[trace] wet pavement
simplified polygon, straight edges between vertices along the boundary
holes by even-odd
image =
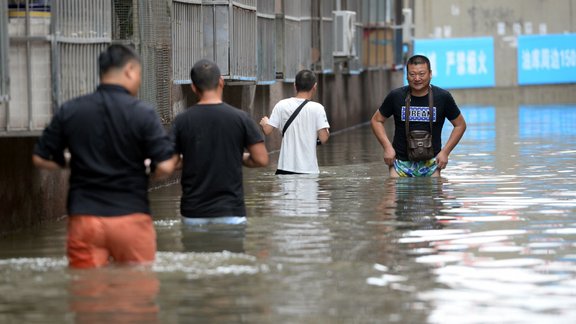
[[[382,161],[382,151],[368,127],[362,127],[335,135],[329,144],[319,148],[320,176],[273,176],[274,167],[245,171],[245,188],[249,219],[247,226],[184,227],[180,222],[178,212],[180,191],[177,185],[153,191],[151,197],[158,234],[158,259],[153,269],[111,268],[83,271],[68,270],[65,258],[65,221],[0,238],[0,323],[193,323],[576,323],[576,147],[576,106],[542,106],[508,107],[461,107],[469,127],[441,179],[390,179]],[[452,128],[446,123],[444,141]]]

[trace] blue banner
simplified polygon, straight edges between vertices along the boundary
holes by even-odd
[[[494,52],[494,42],[492,37],[480,37],[478,38],[427,39],[420,39],[414,40],[414,54],[419,54],[427,56],[431,60],[432,76],[432,84],[448,89],[465,88],[494,87],[495,83]]]
[[[576,82],[576,34],[559,34],[557,35],[524,35],[518,37],[518,85],[524,85],[566,83],[571,83]]]

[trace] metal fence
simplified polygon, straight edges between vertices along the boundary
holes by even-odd
[[[258,84],[271,84],[275,82],[276,78],[276,43],[275,20],[275,0],[258,0],[257,5],[257,80]]]
[[[9,94],[8,90],[8,22],[8,8],[6,0],[0,0],[0,102],[4,102],[8,101]],[[0,116],[2,116],[1,112]]]
[[[135,0],[112,0],[112,38],[115,42],[119,42],[127,44],[133,44],[137,31],[135,24],[135,20],[136,16],[135,11]]]
[[[190,69],[196,61],[202,58],[203,37],[202,0],[190,1],[174,0],[173,5],[172,31],[173,47],[173,75],[174,83],[180,84],[191,83],[190,76]]]
[[[7,128],[7,118],[9,110],[9,85],[8,62],[8,8],[6,0],[0,0],[0,130]]]
[[[136,18],[138,29],[136,40],[141,57],[143,69],[142,78],[142,84],[140,90],[140,98],[156,107],[157,110],[163,123],[168,124],[171,122],[173,115],[171,107],[172,53],[171,14],[172,4],[172,0],[137,0],[137,13]]]

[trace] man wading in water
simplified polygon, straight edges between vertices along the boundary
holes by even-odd
[[[164,178],[173,172],[177,161],[170,138],[166,133],[154,108],[135,98],[141,83],[141,65],[139,57],[132,49],[122,45],[112,45],[99,56],[100,84],[94,93],[73,99],[63,104],[55,114],[49,126],[45,129],[34,150],[33,161],[37,167],[52,170],[67,166],[63,151],[68,148],[71,155],[69,188],[67,209],[69,215],[67,251],[70,266],[74,268],[92,268],[106,265],[110,260],[124,264],[150,264],[154,261],[156,249],[156,235],[148,203],[148,177],[144,160],[151,159],[156,178]]]
[[[428,58],[421,55],[415,55],[409,59],[406,66],[408,85],[391,91],[387,96],[379,109],[375,113],[371,120],[371,126],[374,133],[384,150],[384,160],[389,169],[391,177],[397,177],[440,176],[441,170],[446,168],[449,156],[464,134],[466,127],[466,123],[452,96],[448,91],[430,84],[432,73]],[[445,119],[449,120],[454,127],[445,146],[442,148],[441,134]],[[393,142],[392,144],[387,137],[384,124],[390,116],[394,116],[395,130]],[[416,148],[429,146],[428,152],[409,152],[409,146]],[[407,111],[410,111],[408,123],[406,119]]]

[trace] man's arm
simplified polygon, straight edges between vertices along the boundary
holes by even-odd
[[[325,128],[318,130],[318,138],[322,144],[326,144],[330,136],[329,130],[328,128]]]
[[[247,153],[244,153],[243,160],[243,165],[250,168],[262,167],[267,166],[269,162],[269,158],[267,150],[264,142],[260,142],[255,144],[250,145],[247,147],[248,151]]]
[[[265,135],[270,135],[274,129],[274,127],[268,124],[269,120],[270,119],[266,116],[265,116],[261,119],[260,124],[261,128]]]
[[[371,127],[376,137],[380,143],[384,150],[384,160],[387,165],[391,166],[393,165],[396,154],[394,149],[386,134],[384,123],[386,122],[387,118],[382,115],[378,109],[374,114],[371,120]]]
[[[164,180],[167,178],[174,172],[179,161],[179,159],[178,155],[174,154],[170,159],[160,162],[156,165],[153,176],[154,181],[155,180]]]
[[[60,165],[53,161],[45,159],[39,156],[40,155],[33,154],[32,160],[35,167],[42,169],[50,170],[54,170],[63,169]]]
[[[464,118],[461,113],[458,117],[450,121],[454,127],[445,146],[441,150],[436,157],[436,162],[441,170],[445,168],[448,162],[448,158],[450,154],[459,142],[463,135],[466,129],[466,123]]]

